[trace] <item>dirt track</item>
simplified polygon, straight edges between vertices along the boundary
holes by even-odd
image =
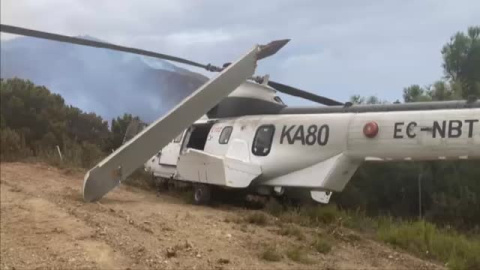
[[[437,269],[442,267],[393,250],[386,246],[365,238],[354,242],[338,241],[329,254],[323,255],[308,247],[309,235],[306,241],[298,241],[291,237],[278,235],[278,226],[272,225],[264,227],[226,222],[228,218],[245,215],[252,211],[226,206],[213,208],[190,205],[171,195],[165,194],[158,197],[153,193],[134,188],[123,186],[110,193],[99,203],[84,203],[81,196],[83,175],[79,173],[68,173],[45,165],[16,163],[1,163],[1,269],[51,268],[56,269],[89,268],[112,269],[273,269],[283,268],[322,269]],[[285,256],[278,262],[268,262],[261,259],[260,255],[266,243],[277,246],[281,251],[293,245],[305,245],[314,264],[300,264],[292,261]],[[167,250],[177,249],[175,256],[167,257]]]

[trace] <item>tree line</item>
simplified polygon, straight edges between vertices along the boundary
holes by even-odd
[[[110,124],[94,113],[87,113],[78,108],[66,104],[64,100],[60,95],[52,93],[45,87],[35,85],[29,81],[16,78],[1,81],[0,96],[1,103],[0,118],[0,126],[2,133],[0,144],[1,148],[0,155],[1,160],[7,161],[16,160],[28,157],[42,157],[60,161],[56,147],[58,146],[65,156],[65,162],[70,162],[74,165],[88,168],[105,155],[121,145],[127,127],[133,117],[128,114],[112,119]]]
[[[479,229],[480,219],[480,163],[477,159],[466,161],[444,161],[365,164],[359,168],[344,192],[336,195],[334,199],[341,207],[349,209],[359,209],[371,215],[390,215],[406,218],[415,218],[420,216],[436,223],[452,225],[467,229],[475,228]],[[480,26],[470,27],[466,33],[458,32],[444,45],[442,50],[444,77],[429,86],[412,85],[403,89],[403,102],[439,101],[480,98]],[[372,104],[387,103],[374,96],[369,97],[353,96],[351,102]]]

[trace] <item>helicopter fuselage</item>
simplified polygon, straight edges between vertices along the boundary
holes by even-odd
[[[480,108],[465,108],[421,111],[393,111],[389,112],[294,114],[260,115],[221,119],[198,121],[163,149],[160,154],[152,158],[146,165],[149,170],[162,176],[187,181],[241,188],[250,186],[297,187],[315,191],[342,191],[361,163],[367,161],[443,160],[464,159],[480,159]],[[229,176],[221,173],[229,169],[242,172],[242,176],[234,176],[229,179],[215,179]],[[243,166],[232,165],[232,160]],[[169,164],[163,162],[171,156]],[[196,158],[191,158],[191,148]],[[197,144],[192,144],[192,140],[197,140]]]

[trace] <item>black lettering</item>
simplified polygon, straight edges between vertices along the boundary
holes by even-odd
[[[327,144],[329,139],[329,126],[327,125],[323,125],[319,128],[317,137],[318,143],[319,145],[323,146]]]
[[[465,120],[465,123],[468,124],[469,128],[468,126],[468,137],[471,138],[473,137],[473,126],[475,122],[479,122],[479,120],[477,119],[472,119],[468,120]]]
[[[308,146],[309,145],[314,145],[316,143],[317,139],[316,137],[318,128],[316,125],[310,125],[307,130],[307,134],[305,140]]]
[[[437,134],[437,130],[441,138],[445,138],[446,125],[446,121],[442,121],[442,125],[440,128],[440,123],[439,125],[438,121],[434,121],[433,126],[433,138],[436,138]]]
[[[293,140],[294,144],[296,140],[300,140],[303,146],[304,144],[305,146],[304,129],[303,125],[300,125],[295,133],[294,138],[293,136]]]
[[[451,138],[459,138],[462,134],[462,122],[458,120],[450,120],[449,123],[448,137]],[[453,125],[456,124],[455,126]]]
[[[407,125],[406,134],[408,138],[414,138],[416,137],[416,133],[412,130],[417,126],[417,123],[415,122],[411,122]]]
[[[405,125],[404,124],[404,122],[398,122],[394,124],[394,134],[393,136],[395,139],[399,139],[403,138],[403,135],[399,135],[398,133],[402,132],[402,130],[401,126]]]
[[[287,129],[287,126],[284,126],[282,130],[280,141],[280,144],[283,144],[284,139],[286,136],[287,141],[289,144],[293,144],[293,141],[290,132],[292,131],[295,126],[294,124]]]

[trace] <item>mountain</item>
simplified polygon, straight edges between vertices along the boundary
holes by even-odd
[[[176,66],[166,61],[108,50],[74,45],[26,37],[1,41],[1,78],[8,78],[16,77],[30,80],[38,85],[44,85],[52,91],[62,95],[67,103],[89,112],[95,112],[107,120],[125,113],[130,113],[139,116],[147,122],[151,122],[170,109],[209,78]],[[97,40],[88,36],[82,37]]]

